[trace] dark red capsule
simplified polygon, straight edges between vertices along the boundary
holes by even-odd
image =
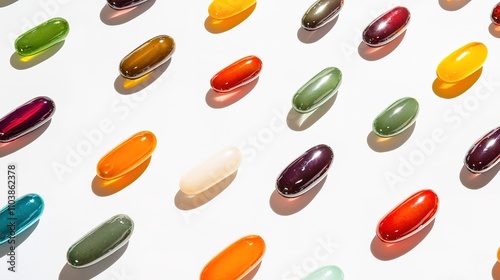
[[[288,165],[280,174],[277,179],[276,186],[277,192],[283,196],[288,197],[296,197],[301,195],[308,191],[312,188],[327,175],[328,170],[333,160],[334,155],[332,150],[328,145],[321,144],[311,148]]]
[[[408,9],[404,7],[398,6],[381,15],[373,21],[367,26],[363,32],[363,40],[368,46],[376,47],[384,45],[390,42],[396,38],[405,31],[410,21],[411,15]]]
[[[496,25],[500,25],[500,2],[494,6],[494,7],[491,14],[491,18],[492,22]]]
[[[467,169],[474,173],[482,173],[487,171],[497,164],[500,158],[500,127],[497,127],[486,134],[476,141],[469,150],[465,156],[464,163]]]
[[[0,119],[0,142],[10,142],[38,128],[50,120],[55,111],[55,104],[51,98],[41,96],[43,97],[37,97],[25,103],[12,111]]]
[[[112,8],[118,10],[120,10],[130,8],[138,5],[147,1],[148,0],[107,0],[108,5]]]

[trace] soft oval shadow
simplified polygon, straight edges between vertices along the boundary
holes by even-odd
[[[382,46],[378,47],[371,47],[366,44],[362,41],[358,47],[358,52],[360,56],[364,59],[368,61],[373,61],[378,60],[388,55],[394,51],[401,42],[406,34],[406,30],[390,42]]]
[[[496,261],[492,269],[492,279],[495,280],[500,280],[500,263],[497,261]]]
[[[0,8],[8,6],[18,1],[19,0],[0,0]]]
[[[108,196],[116,193],[127,187],[142,175],[149,165],[152,156],[151,156],[138,166],[129,172],[118,178],[110,180],[105,180],[96,175],[92,182],[92,191],[98,196]]]
[[[65,42],[64,40],[60,42],[40,53],[30,56],[25,57],[21,56],[15,52],[11,55],[10,59],[10,63],[12,67],[18,70],[23,70],[28,69],[41,63],[48,59],[57,53],[61,49]]]
[[[316,42],[322,38],[334,27],[337,22],[340,15],[335,18],[320,28],[316,30],[312,30],[312,31],[304,29],[303,27],[300,27],[297,32],[297,36],[298,38],[302,43],[309,44]]]
[[[440,5],[442,9],[449,11],[455,11],[460,9],[470,2],[472,0],[439,0],[439,5]]]
[[[100,13],[100,18],[102,22],[108,25],[119,25],[127,22],[139,16],[152,7],[156,0],[150,0],[143,3],[133,7],[127,9],[121,10],[116,10],[112,8],[107,4],[105,4]]]
[[[292,107],[289,112],[287,116],[287,124],[289,128],[295,131],[302,131],[307,129],[315,123],[323,116],[328,112],[335,102],[336,98],[337,98],[338,92],[336,94],[315,110],[311,112],[304,114],[298,112]]]
[[[127,79],[120,75],[115,79],[114,86],[115,90],[119,93],[123,95],[128,95],[136,93],[146,88],[154,82],[166,71],[169,66],[171,62],[172,58],[171,58],[160,66],[151,72],[137,79],[133,80]]]
[[[325,176],[322,180],[317,183],[318,184],[302,195],[297,197],[291,198],[284,197],[275,190],[272,193],[270,197],[270,207],[275,213],[279,215],[286,216],[294,214],[300,211],[306,207],[320,191],[325,183],[328,176]]]
[[[387,243],[382,241],[375,235],[372,240],[370,248],[373,256],[380,260],[385,261],[391,260],[399,257],[407,253],[417,246],[428,234],[434,225],[434,220],[418,232],[411,236],[399,242],[391,243]]]
[[[476,190],[481,188],[487,185],[497,174],[500,170],[500,163],[495,166],[487,171],[483,173],[473,173],[466,168],[465,164],[462,168],[460,172],[460,180],[463,185],[467,188],[472,190]]]
[[[490,33],[490,34],[496,38],[500,38],[500,26],[498,25],[496,25],[492,23],[491,22],[488,29]]]
[[[174,202],[176,206],[179,210],[191,210],[199,207],[210,201],[217,196],[223,191],[232,183],[236,176],[238,171],[236,171],[212,187],[198,194],[194,195],[188,195],[179,190],[174,198]]]
[[[128,242],[119,249],[109,256],[97,263],[91,266],[84,268],[74,268],[67,263],[63,267],[59,275],[59,280],[88,280],[93,278],[100,274],[107,269],[117,261],[125,252],[128,246],[129,242]]]
[[[44,133],[50,125],[51,121],[50,119],[49,121],[44,124],[33,131],[17,139],[10,142],[4,143],[0,143],[0,158],[4,157],[17,151],[28,145],[34,141]]]
[[[38,225],[40,220],[39,220],[34,223],[34,224],[27,228],[22,232],[15,237],[15,247],[17,248],[31,235]],[[12,245],[7,242],[1,245],[0,246],[0,258],[4,257],[5,256],[10,252],[10,248]],[[4,226],[6,225],[1,225]]]
[[[411,126],[399,134],[392,137],[385,138],[377,136],[372,130],[367,137],[367,141],[368,145],[373,151],[378,152],[384,152],[391,151],[398,148],[402,145],[409,139],[413,132],[417,123],[415,121]]]
[[[432,89],[437,96],[442,98],[449,99],[457,97],[464,93],[469,89],[477,82],[481,75],[483,67],[482,67],[466,78],[458,82],[454,83],[448,83],[442,80],[438,76],[435,80],[432,85]]]
[[[256,3],[241,13],[229,18],[223,20],[215,19],[209,16],[206,19],[204,25],[206,30],[211,33],[216,34],[225,32],[235,27],[241,23],[252,14],[255,9],[257,4]]]
[[[255,276],[260,268],[262,262],[263,261],[259,262],[257,266],[253,269],[245,276],[240,280],[252,280]]]
[[[208,106],[215,109],[222,108],[226,107],[238,101],[248,94],[256,85],[258,81],[259,77],[258,76],[255,80],[234,90],[230,92],[224,93],[218,93],[211,88],[207,93],[205,99]]]

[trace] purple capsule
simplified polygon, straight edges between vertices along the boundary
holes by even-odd
[[[296,197],[301,195],[308,191],[312,188],[326,176],[334,157],[333,150],[328,146],[324,144],[320,144],[311,148],[296,159],[283,170],[277,178],[276,189],[279,194],[285,197]]]
[[[368,45],[372,47],[378,47],[386,44],[390,42],[396,38],[404,32],[409,24],[411,15],[408,9],[404,7],[396,7],[381,15],[373,21],[367,26],[363,32],[363,41]]]
[[[500,127],[497,127],[486,134],[481,138],[471,147],[467,153],[464,161],[466,168],[470,171],[474,173],[483,173],[487,171],[497,164],[500,158]]]
[[[0,142],[4,143],[12,141],[38,128],[50,120],[55,110],[55,104],[51,98],[41,96],[43,97],[37,97],[25,103],[0,119]]]
[[[112,8],[118,10],[127,9],[138,5],[143,3],[147,1],[148,0],[107,0],[108,5]]]

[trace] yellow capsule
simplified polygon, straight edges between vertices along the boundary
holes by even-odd
[[[437,68],[437,76],[444,81],[450,83],[455,83],[466,78],[481,68],[486,60],[488,52],[487,48],[483,43],[477,42],[471,42],[454,51],[440,62]]]
[[[226,19],[234,16],[241,13],[252,6],[258,1],[255,0],[213,0],[208,9],[209,14],[212,18],[220,20]]]
[[[97,165],[97,174],[101,179],[110,180],[120,177],[134,169],[149,158],[152,154],[156,147],[157,141],[155,135],[149,131],[142,131],[135,134],[117,146],[100,159]]]

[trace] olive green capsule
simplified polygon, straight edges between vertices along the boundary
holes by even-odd
[[[69,32],[69,24],[65,19],[57,17],[58,18],[53,18],[27,31],[18,37],[15,41],[15,51],[21,56],[30,56],[41,52],[64,40]]]
[[[336,94],[342,82],[342,73],[337,67],[328,67],[321,71],[300,88],[294,95],[292,100],[293,108],[300,113],[307,113],[316,109]]]
[[[386,138],[394,136],[401,133],[412,125],[415,121],[417,117],[419,110],[419,104],[416,99],[409,97],[405,97],[396,101],[388,107],[381,112],[375,119],[373,123],[373,132],[380,137]]]

